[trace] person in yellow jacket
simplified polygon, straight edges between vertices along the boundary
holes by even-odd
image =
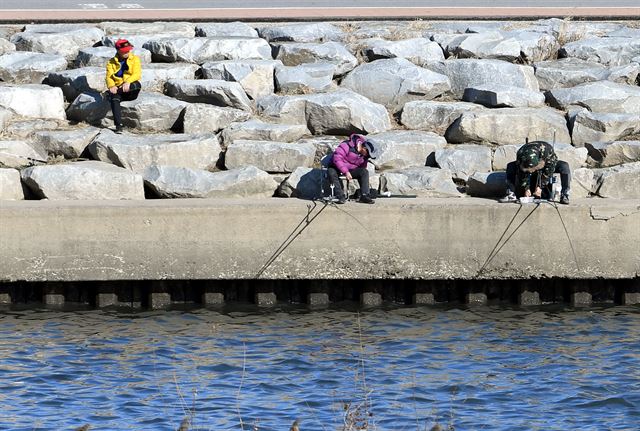
[[[108,88],[110,101],[116,130],[116,133],[121,133],[123,128],[122,121],[120,102],[134,100],[137,98],[141,88],[140,80],[142,71],[140,58],[131,52],[133,46],[125,39],[120,39],[115,42],[115,47],[117,51],[116,55],[107,62],[106,69],[106,83]]]

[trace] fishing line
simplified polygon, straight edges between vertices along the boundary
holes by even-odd
[[[498,240],[491,251],[485,262],[479,271],[478,271],[477,275],[481,274],[484,269],[488,263],[493,254],[504,237],[515,219],[522,208],[522,205],[519,205],[518,209],[514,215],[499,239]]]
[[[578,261],[576,253],[571,239],[567,229],[560,211],[556,203],[547,201],[547,203],[554,207],[559,217],[563,227],[565,233],[567,238],[576,264],[576,268],[577,268],[579,272],[581,270]]]

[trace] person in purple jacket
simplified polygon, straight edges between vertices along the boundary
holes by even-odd
[[[335,193],[338,200],[337,203],[342,204],[346,202],[346,197],[339,178],[340,175],[344,175],[348,180],[357,179],[360,186],[360,197],[359,202],[373,205],[374,201],[370,196],[369,175],[367,168],[368,159],[375,159],[372,156],[375,150],[373,143],[367,140],[364,136],[357,134],[352,134],[350,138],[340,143],[333,153],[328,169],[328,176],[331,183],[334,187]]]

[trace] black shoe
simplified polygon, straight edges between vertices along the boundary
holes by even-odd
[[[375,202],[370,196],[366,195],[362,195],[359,200],[360,203],[370,204],[374,204]]]
[[[568,205],[570,203],[569,198],[569,196],[565,194],[563,194],[560,199],[560,203],[566,205]]]
[[[120,134],[124,133],[123,132],[123,126],[121,125],[117,125],[115,129],[115,133]]]
[[[345,197],[341,197],[337,199],[335,203],[338,204],[344,204],[346,203],[346,199]]]

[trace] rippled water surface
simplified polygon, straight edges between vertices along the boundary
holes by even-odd
[[[291,308],[261,312],[253,309],[216,311],[204,310],[134,313],[91,311],[0,311],[0,430],[65,430],[89,423],[92,430],[176,430],[185,416],[192,418],[191,429],[222,430],[287,430],[296,417],[301,421],[300,430],[342,430],[346,421],[368,420],[370,430],[425,430],[437,423],[458,430],[640,430],[640,307],[620,307],[574,310],[557,307],[528,310],[500,307],[479,308],[402,308],[357,311],[344,308],[319,311]]]

